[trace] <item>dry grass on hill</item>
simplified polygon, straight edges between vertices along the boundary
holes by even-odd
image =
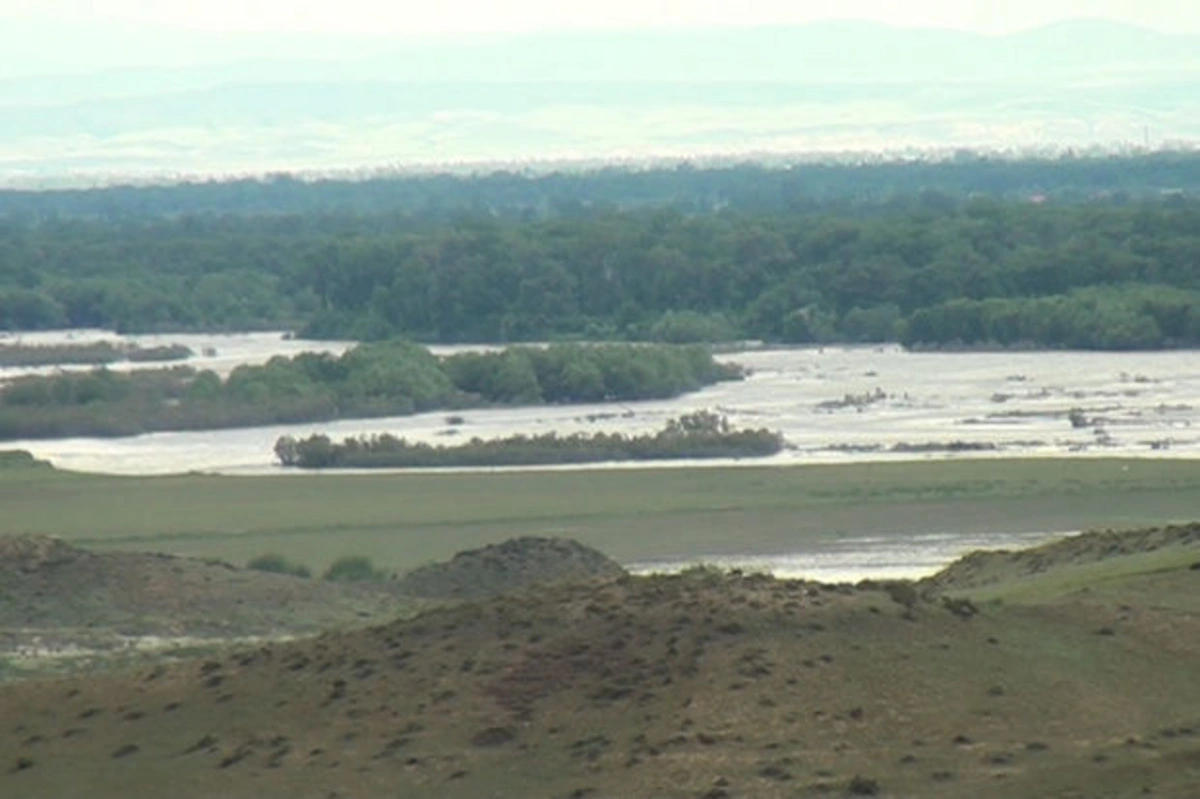
[[[108,677],[27,683],[0,689],[0,794],[41,797],[354,797],[770,797],[835,796],[944,797],[1195,797],[1200,789],[1200,617],[1172,602],[1182,585],[1200,586],[1200,573],[1181,563],[1163,572],[1127,574],[1127,585],[1154,602],[1145,608],[1073,595],[1046,604],[945,600],[889,585],[835,586],[699,570],[680,576],[595,580],[434,610],[409,621]]]

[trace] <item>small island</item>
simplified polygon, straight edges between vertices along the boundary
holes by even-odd
[[[101,368],[83,372],[21,376],[0,386],[0,440],[81,436],[124,436],[155,431],[213,429],[407,415],[423,411],[519,405],[590,403],[672,398],[720,381],[742,379],[741,368],[715,361],[709,348],[697,346],[574,343],[516,347],[490,352],[465,352],[438,358],[424,346],[399,340],[359,345],[341,355],[304,353],[291,357],[276,356],[263,365],[240,365],[227,377],[181,365],[123,372]]]
[[[144,347],[132,343],[101,341],[89,343],[40,344],[0,344],[0,368],[20,368],[46,366],[81,365],[99,366],[124,361],[138,363],[180,361],[188,359],[194,355],[191,349],[181,344],[174,344]]]
[[[430,468],[543,465],[628,461],[763,457],[776,454],[785,447],[782,434],[765,429],[743,430],[734,428],[725,416],[704,409],[672,419],[657,433],[629,436],[618,433],[575,434],[563,437],[554,432],[532,436],[518,435],[492,440],[474,439],[460,446],[444,446],[410,441],[387,434],[347,438],[338,444],[322,434],[300,439],[285,435],[277,440],[274,451],[282,466],[313,469],[336,468]]]

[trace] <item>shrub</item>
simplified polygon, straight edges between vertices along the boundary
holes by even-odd
[[[966,598],[955,598],[947,596],[942,596],[941,600],[943,607],[956,616],[965,620],[970,618],[978,613],[978,608],[972,601]]]
[[[335,561],[327,570],[324,575],[325,580],[336,582],[356,582],[377,581],[385,579],[384,572],[375,568],[371,560],[364,556],[344,556]]]
[[[474,746],[481,747],[489,747],[502,745],[511,741],[516,738],[516,732],[510,727],[490,727],[476,733],[471,739]]]
[[[876,780],[856,775],[850,781],[847,787],[848,793],[855,796],[873,796],[879,794],[879,784]]]
[[[908,609],[913,608],[919,600],[919,594],[913,583],[906,581],[894,581],[886,584],[884,589],[894,602]]]
[[[310,578],[312,573],[307,566],[290,561],[283,555],[276,553],[267,553],[256,557],[247,562],[247,568],[263,572],[292,575],[297,577]]]

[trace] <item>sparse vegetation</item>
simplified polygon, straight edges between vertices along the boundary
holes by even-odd
[[[344,586],[326,581],[283,579],[251,569],[241,571],[225,562],[148,553],[98,553],[43,536],[0,536],[0,682],[40,674],[101,672],[205,655],[211,657],[238,643],[283,635],[309,634],[331,626],[356,625],[410,614],[419,602],[399,596],[385,585]],[[301,568],[278,555],[254,559],[269,572],[302,572]],[[161,665],[146,681],[161,677]],[[144,713],[144,709],[129,709],[125,715]]]
[[[280,799],[297,793],[422,796],[651,796],[678,799],[747,795],[775,799],[806,795],[1016,799],[1075,794],[1191,796],[1200,783],[1191,763],[1200,738],[1200,689],[1193,668],[1200,651],[1200,606],[1186,565],[1194,559],[1194,541],[1159,532],[1091,536],[1088,552],[1126,543],[1104,557],[1114,568],[1088,594],[1075,591],[1029,605],[989,604],[966,625],[948,612],[929,612],[913,623],[874,610],[888,602],[889,584],[828,585],[729,571],[690,576],[601,577],[438,606],[408,620],[305,639],[210,652],[190,661],[154,664],[97,679],[81,677],[0,686],[0,750],[11,753],[0,782],[7,793],[52,798],[78,795],[83,773],[88,796],[156,795]],[[1142,569],[1138,549],[1156,542],[1174,553],[1174,567]],[[495,551],[474,553],[476,565],[494,560]],[[61,775],[46,764],[72,763]],[[1093,634],[1107,625],[1119,638]],[[1057,565],[1041,575],[1056,580]]]
[[[396,583],[396,589],[410,596],[444,599],[478,599],[565,581],[609,580],[626,576],[625,570],[616,562],[599,552],[569,539],[525,536],[480,548],[458,552],[447,562],[424,565],[405,574]]]

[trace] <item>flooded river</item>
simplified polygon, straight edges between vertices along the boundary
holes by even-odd
[[[416,440],[450,444],[471,437],[490,438],[520,433],[617,431],[634,434],[657,430],[669,419],[697,409],[719,410],[736,424],[782,431],[789,448],[778,456],[741,463],[785,464],[938,458],[1094,455],[1194,458],[1200,455],[1200,351],[1119,353],[1069,352],[923,353],[889,346],[750,350],[718,356],[750,371],[745,381],[720,384],[674,400],[631,403],[503,408],[462,412],[463,422],[451,424],[444,412],[392,418],[198,432],[157,433],[127,438],[3,442],[3,448],[24,448],[64,469],[125,474],[161,474],[194,471],[230,474],[289,474],[273,462],[273,443],[282,435],[306,436],[316,431],[335,437],[384,432]],[[627,564],[634,572],[675,571],[699,563],[830,580],[923,576],[973,548],[1020,548],[1066,535],[1062,532],[1020,533],[996,531],[987,533],[844,535],[813,543],[803,551],[757,556],[702,555]],[[197,353],[186,364],[226,374],[238,365],[313,350],[341,353],[353,343],[292,341],[279,332],[250,334],[128,336],[122,340],[144,347],[181,343]],[[21,335],[23,343],[85,342],[115,337],[95,330]],[[31,372],[52,372],[56,367],[0,370],[0,380]],[[160,365],[121,363],[111,369],[153,368]],[[584,468],[625,468],[630,464],[600,464]],[[470,348],[433,347],[442,354]]]
[[[128,438],[4,442],[5,447],[23,448],[65,469],[128,474],[155,474],[197,471],[235,474],[287,473],[273,462],[273,443],[282,435],[306,436],[316,431],[335,437],[385,432],[413,440],[450,444],[469,437],[492,438],[518,433],[651,432],[678,415],[706,407],[724,413],[737,425],[782,431],[789,447],[780,455],[752,462],[783,464],[929,458],[1046,456],[1070,454],[1169,457],[1200,456],[1200,351],[1116,353],[1081,352],[923,353],[888,347],[753,350],[720,355],[749,369],[747,380],[720,384],[674,400],[565,406],[519,407],[465,411],[463,424],[449,424],[444,411],[391,418],[197,432],[157,433]],[[311,350],[343,352],[351,343],[289,340],[280,333],[132,336],[123,339],[147,347],[182,342],[198,354],[185,363],[226,374],[241,363],[261,363],[275,355]],[[23,334],[25,344],[96,340],[113,335],[93,331]],[[0,369],[0,380],[34,370]],[[111,368],[149,368],[155,365],[122,363]],[[433,347],[444,354],[468,347]]]

